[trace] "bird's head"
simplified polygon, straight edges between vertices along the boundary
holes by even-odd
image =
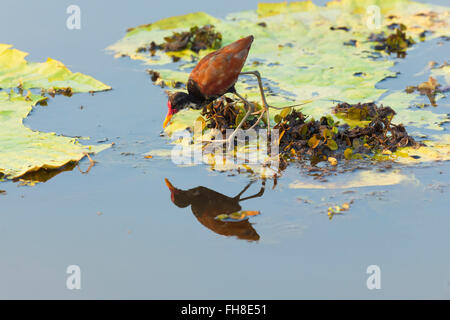
[[[187,93],[183,92],[177,92],[173,94],[168,94],[169,98],[167,104],[168,108],[168,112],[165,119],[163,124],[163,128],[165,128],[174,114],[181,110],[186,108],[191,102],[190,96]]]
[[[174,187],[166,177],[165,182],[165,183],[169,190],[171,194],[171,201],[177,206],[181,208],[184,208],[190,205],[189,197],[187,196],[186,191],[181,190]]]

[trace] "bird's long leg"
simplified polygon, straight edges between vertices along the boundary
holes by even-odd
[[[266,113],[267,117],[267,127],[268,135],[270,135],[270,123],[269,110],[269,106],[266,100],[260,73],[257,71],[248,71],[246,72],[241,72],[240,75],[254,75],[257,79],[264,108],[264,110],[263,114]],[[262,117],[259,117],[257,122],[255,123],[258,123]]]
[[[230,136],[230,138],[235,136],[237,133],[237,132],[242,126],[245,122],[248,117],[253,111],[253,105],[237,92],[234,92],[234,94],[240,98],[244,103],[247,109],[247,112],[244,117],[238,125],[232,135]]]
[[[265,181],[263,181],[262,184],[262,186],[259,192],[251,196],[246,197],[241,199],[239,199],[239,202],[250,199],[260,197],[264,194],[265,188]]]
[[[239,199],[240,199],[240,198],[242,195],[255,181],[250,181],[246,186],[239,194],[234,197],[234,198]]]
[[[226,139],[216,140],[208,140],[208,142],[218,143],[222,143],[226,142],[231,150],[233,145],[234,147],[234,139],[236,135],[249,116],[253,111],[253,105],[238,93],[234,92],[235,95],[241,99],[244,103],[244,107],[245,107],[247,112],[246,113],[243,118],[238,125],[231,135]]]
[[[256,121],[249,129],[249,130],[254,128],[260,121],[264,115],[265,111],[266,110],[263,110]]]

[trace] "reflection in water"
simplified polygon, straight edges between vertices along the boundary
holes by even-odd
[[[89,166],[84,170],[80,168],[79,162],[75,161],[70,161],[65,165],[61,167],[55,168],[41,168],[35,171],[28,172],[21,176],[12,180],[16,182],[20,182],[23,185],[28,185],[32,186],[38,183],[46,182],[62,172],[71,171],[76,167],[78,167],[78,170],[83,174],[89,173],[92,168],[96,163],[91,157],[88,153],[85,154],[89,161]],[[0,179],[2,176],[0,173]]]
[[[76,166],[78,162],[69,162],[69,163],[59,168],[53,169],[48,169],[42,168],[36,171],[28,172],[22,176],[13,180],[17,182],[19,181],[23,183],[23,184],[27,184],[32,185],[39,182],[46,182],[55,176],[63,172],[72,171]]]
[[[240,198],[243,194],[250,186],[252,183],[251,181],[239,194],[234,197],[229,197],[208,188],[201,186],[187,190],[178,189],[173,186],[168,179],[164,179],[171,193],[171,199],[174,204],[180,208],[184,208],[190,205],[193,213],[199,222],[209,229],[220,235],[229,236],[235,236],[240,239],[252,241],[257,241],[260,237],[248,220],[236,221],[222,221],[215,218],[222,214],[230,214],[242,210],[239,202],[253,198],[261,197],[265,189],[265,183],[264,181],[259,192],[251,196]]]

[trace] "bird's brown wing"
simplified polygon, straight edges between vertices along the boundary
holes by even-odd
[[[235,84],[244,65],[253,40],[253,36],[250,36],[236,41],[229,45],[224,47],[217,51],[210,53],[201,60],[190,74],[190,79],[196,83],[202,94],[206,97],[211,97],[223,95]]]

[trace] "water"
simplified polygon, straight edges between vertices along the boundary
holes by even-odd
[[[179,208],[172,203],[164,179],[168,178],[175,187],[186,190],[202,186],[231,197],[239,193],[249,182],[248,176],[211,172],[205,166],[176,167],[169,161],[143,158],[143,153],[163,147],[166,141],[159,136],[165,112],[165,95],[160,88],[152,85],[140,62],[114,58],[103,49],[123,36],[126,28],[169,16],[201,10],[216,16],[256,7],[256,1],[228,1],[224,4],[207,1],[172,2],[165,4],[149,1],[111,3],[106,1],[78,1],[82,11],[82,30],[72,31],[65,28],[66,8],[72,1],[46,1],[42,3],[2,0],[4,9],[0,14],[1,42],[13,44],[17,49],[30,52],[29,61],[42,61],[49,56],[62,61],[73,70],[89,74],[113,87],[112,91],[92,95],[84,94],[52,99],[47,107],[37,107],[25,121],[26,125],[37,130],[55,132],[70,136],[90,136],[92,142],[107,140],[116,143],[115,147],[95,156],[97,164],[87,175],[74,168],[34,187],[24,187],[12,182],[1,183],[7,195],[0,195],[0,298],[138,298],[364,298],[450,298],[450,225],[448,187],[450,164],[442,163],[401,169],[416,182],[384,187],[354,188],[355,193],[345,193],[341,190],[312,190],[290,189],[287,185],[302,176],[300,168],[290,167],[272,190],[273,181],[268,181],[263,196],[241,202],[242,210],[259,210],[262,214],[249,219],[260,241],[248,241],[221,235],[201,224],[189,207]],[[440,47],[432,44],[422,44],[394,67],[403,73],[397,78],[384,81],[378,86],[397,89],[425,80],[425,76],[413,76],[431,60],[442,60],[449,55],[449,42]],[[81,266],[82,290],[66,289],[66,267],[73,264]],[[366,268],[374,264],[381,267],[381,290],[368,290]],[[353,200],[350,211],[329,221],[326,210],[329,204],[339,204]],[[258,181],[250,186],[244,197],[259,193],[262,183]],[[80,169],[87,169],[88,161],[81,161]],[[448,113],[443,106],[434,112]]]

